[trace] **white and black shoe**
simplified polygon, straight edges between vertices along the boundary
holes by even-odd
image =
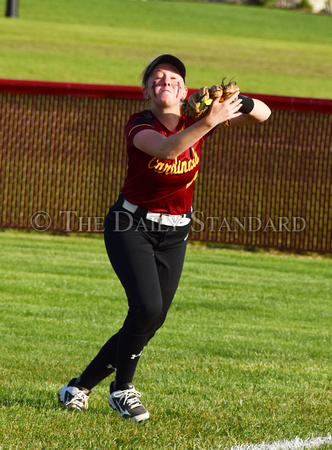
[[[58,391],[58,396],[59,402],[63,404],[67,409],[78,409],[76,410],[88,409],[88,398],[90,394],[89,390],[83,387],[79,386],[75,384],[76,378],[74,378],[68,383]]]
[[[116,411],[119,413],[119,416],[125,419],[129,419],[133,422],[140,422],[145,421],[149,419],[149,413],[138,398],[142,395],[138,392],[137,392],[132,384],[128,384],[128,389],[116,390],[114,381],[111,385],[108,400],[109,405]]]

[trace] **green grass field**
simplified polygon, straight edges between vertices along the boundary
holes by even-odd
[[[219,449],[247,443],[258,443],[328,435],[331,430],[332,405],[331,386],[332,361],[331,356],[331,280],[332,260],[327,257],[291,255],[190,246],[180,286],[166,322],[146,349],[141,359],[135,379],[135,384],[151,414],[150,423],[137,425],[121,420],[107,404],[108,381],[101,382],[91,394],[89,411],[73,412],[64,410],[57,405],[57,391],[70,377],[78,374],[95,354],[107,338],[120,327],[126,311],[126,301],[121,287],[108,262],[101,236],[87,237],[81,235],[57,236],[48,234],[7,230],[0,234],[1,345],[0,398],[0,449]]]
[[[149,60],[157,54],[165,52],[174,53],[183,59],[188,69],[187,86],[193,88],[220,83],[223,77],[234,77],[243,92],[309,97],[332,98],[332,16],[314,15],[307,12],[279,10],[260,7],[231,5],[215,3],[127,0],[20,0],[18,19],[4,18],[6,0],[0,0],[0,43],[0,78],[26,79],[128,85],[140,85],[139,75]]]
[[[143,449],[223,449],[238,445],[326,436],[332,431],[331,375],[332,371],[331,288],[332,259],[328,257],[291,255],[262,251],[255,252],[190,245],[180,286],[166,322],[143,353],[134,382],[151,414],[150,422],[139,426],[120,420],[107,404],[108,379],[92,390],[89,411],[71,412],[58,407],[56,392],[61,386],[82,370],[103,344],[121,325],[127,309],[123,290],[108,261],[101,236],[63,235],[7,230],[0,233],[0,318],[1,336],[0,371],[0,449]],[[326,98],[332,98],[332,17],[301,12],[213,3],[127,0],[20,0],[18,20],[0,17],[0,78],[134,85],[139,85],[139,73],[155,54],[170,52],[182,57],[188,68],[188,86],[194,88],[219,82],[223,76],[235,77],[243,92]],[[0,13],[5,11],[5,0],[0,0]]]

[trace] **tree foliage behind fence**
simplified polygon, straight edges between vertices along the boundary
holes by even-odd
[[[33,228],[37,230],[102,232],[105,214],[119,194],[126,172],[127,159],[123,129],[130,114],[140,109],[142,101],[140,88],[134,87],[104,86],[0,80],[0,160],[1,168],[0,191],[0,227]],[[331,252],[331,200],[332,100],[326,100],[254,95],[267,103],[272,108],[272,116],[267,123],[238,129],[220,129],[204,144],[201,171],[196,185],[191,239],[213,242],[300,251]]]

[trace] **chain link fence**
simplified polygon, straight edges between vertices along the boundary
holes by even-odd
[[[104,218],[110,206],[117,198],[126,174],[127,159],[124,135],[124,127],[130,115],[140,109],[142,104],[141,90],[137,87],[103,86],[0,80],[0,227],[70,232],[102,232]],[[190,239],[201,241],[304,252],[331,253],[331,238],[332,100],[325,100],[253,95],[266,102],[272,110],[271,118],[265,123],[243,128],[221,128],[204,143],[200,176],[197,181],[193,205],[194,211]]]

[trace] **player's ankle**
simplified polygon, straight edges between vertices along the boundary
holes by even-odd
[[[133,383],[131,382],[123,382],[116,379],[115,379],[111,386],[113,391],[121,390],[125,390],[132,389],[133,387]]]

